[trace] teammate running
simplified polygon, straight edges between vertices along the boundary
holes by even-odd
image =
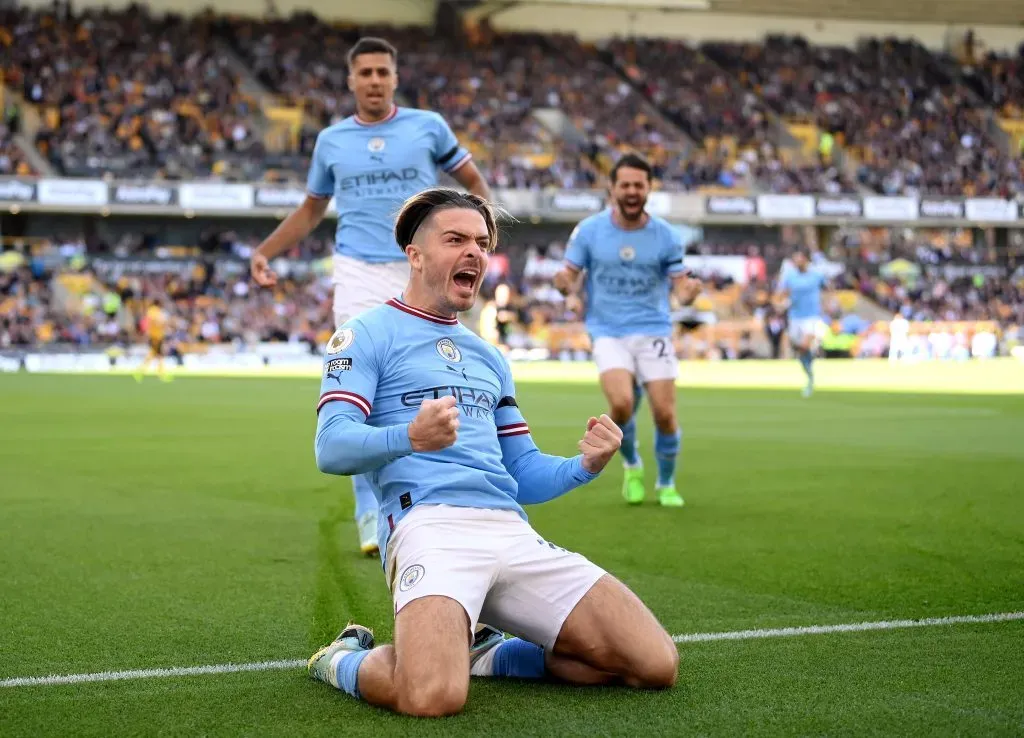
[[[669,297],[672,290],[683,304],[690,304],[701,291],[701,281],[688,276],[683,267],[683,248],[680,236],[670,223],[646,212],[645,207],[651,186],[651,166],[638,155],[624,155],[611,170],[611,207],[582,221],[571,234],[566,254],[566,267],[555,276],[554,286],[575,302],[584,271],[588,303],[585,322],[593,344],[593,354],[612,419],[622,429],[624,469],[623,496],[629,504],[641,504],[645,497],[644,471],[636,440],[636,419],[641,386],[647,391],[656,428],[655,446],[658,468],[656,494],[662,506],[679,507],[685,503],[677,491],[674,480],[681,435],[677,422],[675,381],[678,375],[678,361],[673,347]]]
[[[808,378],[802,393],[804,397],[811,397],[814,387],[813,361],[824,326],[822,322],[821,291],[827,280],[823,274],[810,268],[809,254],[800,248],[792,256],[793,268],[782,270],[775,300],[788,300],[788,327],[789,339]]]
[[[562,458],[540,453],[518,406],[508,364],[498,350],[457,322],[456,315],[474,305],[497,235],[493,212],[484,199],[437,187],[410,198],[397,219],[396,234],[412,268],[405,294],[348,322],[332,336],[326,350],[315,447],[318,467],[329,474],[372,474],[380,499],[379,541],[395,608],[395,645],[375,647],[371,631],[351,623],[336,640],[309,658],[310,675],[373,705],[418,717],[459,713],[467,700],[470,676],[555,677],[574,684],[622,683],[634,687],[670,687],[677,679],[678,653],[669,635],[632,591],[587,559],[544,540],[528,524],[521,505],[546,502],[594,479],[616,452],[623,435],[607,415],[588,419],[576,457]],[[521,636],[468,649],[479,618]]]
[[[256,249],[251,262],[251,275],[261,286],[273,286],[277,279],[268,262],[296,245],[319,225],[333,195],[339,216],[334,255],[334,327],[401,292],[410,274],[405,257],[395,242],[392,227],[395,215],[407,197],[438,183],[438,168],[448,173],[471,192],[489,198],[487,184],[440,114],[428,111],[397,107],[393,101],[397,83],[397,50],[386,41],[369,37],[360,39],[348,53],[349,87],[356,97],[357,114],[323,130],[317,138],[310,167],[305,201]],[[377,509],[369,481],[359,475],[353,478],[356,520],[362,552],[369,554],[376,552]]]

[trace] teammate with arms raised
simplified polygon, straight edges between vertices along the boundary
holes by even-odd
[[[792,257],[792,268],[784,267],[778,283],[776,300],[788,301],[788,331],[790,342],[807,377],[807,383],[802,393],[804,397],[810,397],[814,388],[813,360],[817,350],[823,326],[822,317],[822,289],[828,281],[824,275],[811,267],[809,257],[805,250],[797,250]]]
[[[678,653],[669,635],[632,591],[585,558],[546,541],[528,525],[522,505],[549,501],[596,477],[618,449],[622,434],[607,415],[587,420],[577,456],[568,459],[540,453],[517,404],[508,364],[498,350],[458,323],[456,314],[474,305],[497,234],[493,212],[483,199],[440,188],[423,192],[407,201],[396,223],[397,240],[406,250],[412,273],[404,295],[347,322],[327,345],[315,445],[318,467],[329,474],[370,473],[380,494],[380,546],[395,607],[395,644],[375,648],[370,630],[353,624],[309,660],[310,675],[369,703],[411,715],[436,716],[460,712],[467,698],[470,676],[554,677],[576,684],[622,683],[637,687],[670,687],[677,678]],[[480,617],[520,638],[492,638],[467,650]]]
[[[258,248],[252,258],[251,272],[258,285],[273,286],[277,278],[267,262],[292,248],[313,231],[323,218],[330,200],[334,196],[339,217],[334,258],[334,327],[401,292],[409,275],[406,259],[393,238],[392,220],[407,197],[438,183],[438,168],[448,172],[466,188],[483,197],[489,197],[488,187],[467,150],[461,147],[444,119],[434,112],[397,107],[393,101],[397,83],[397,51],[383,39],[362,38],[348,52],[349,87],[356,97],[357,114],[323,130],[317,139],[308,176],[306,199]],[[366,553],[376,552],[377,513],[374,495],[367,480],[358,476],[353,479],[356,518],[361,549]]]
[[[641,385],[648,393],[656,431],[655,449],[658,465],[656,492],[661,505],[678,507],[684,504],[673,482],[681,435],[677,424],[675,383],[679,367],[673,346],[669,298],[672,290],[683,304],[690,304],[700,292],[701,282],[686,275],[683,265],[683,248],[679,234],[667,221],[647,213],[645,208],[651,185],[651,166],[637,155],[625,155],[611,169],[611,207],[582,221],[571,234],[566,254],[566,267],[554,277],[555,287],[574,300],[584,272],[588,302],[585,322],[593,344],[593,354],[613,421],[623,430],[624,496],[628,504],[641,504],[645,497],[644,472],[636,441],[636,415]]]

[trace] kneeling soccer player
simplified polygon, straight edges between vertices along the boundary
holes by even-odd
[[[528,523],[521,505],[549,501],[595,478],[620,447],[622,433],[607,415],[588,419],[577,457],[563,458],[540,453],[517,406],[509,367],[501,353],[457,322],[456,314],[473,306],[497,238],[495,215],[486,200],[438,187],[409,198],[398,217],[395,237],[409,259],[411,277],[404,295],[347,322],[328,342],[318,413],[316,456],[319,470],[340,475],[369,473],[380,496],[379,544],[396,611],[394,645],[375,647],[370,630],[354,623],[309,659],[310,675],[372,704],[419,717],[458,713],[466,702],[470,676],[551,677],[575,684],[619,684],[651,688],[669,687],[676,681],[679,655],[669,635],[632,591],[590,561],[544,540]],[[481,619],[519,637],[506,640],[495,628],[476,629]]]

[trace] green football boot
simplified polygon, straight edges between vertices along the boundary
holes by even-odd
[[[633,505],[641,504],[644,500],[645,496],[644,475],[644,468],[639,467],[624,467],[624,478],[622,492],[624,498],[628,504]]]

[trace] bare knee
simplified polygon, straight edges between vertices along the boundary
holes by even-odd
[[[674,407],[669,407],[665,408],[655,408],[653,411],[653,419],[656,427],[659,432],[666,435],[671,435],[675,433],[677,429],[676,413]]]
[[[678,678],[679,660],[678,650],[670,638],[666,637],[667,643],[664,647],[645,654],[634,664],[630,680],[633,686],[646,689],[665,689],[673,687]]]
[[[398,696],[398,711],[416,717],[440,717],[457,714],[463,710],[467,697],[467,685],[438,679],[432,679],[423,683],[404,685]]]
[[[609,402],[609,413],[612,419],[616,424],[621,425],[625,424],[632,418],[634,411],[634,402],[632,396],[618,395],[613,395],[608,398]]]

